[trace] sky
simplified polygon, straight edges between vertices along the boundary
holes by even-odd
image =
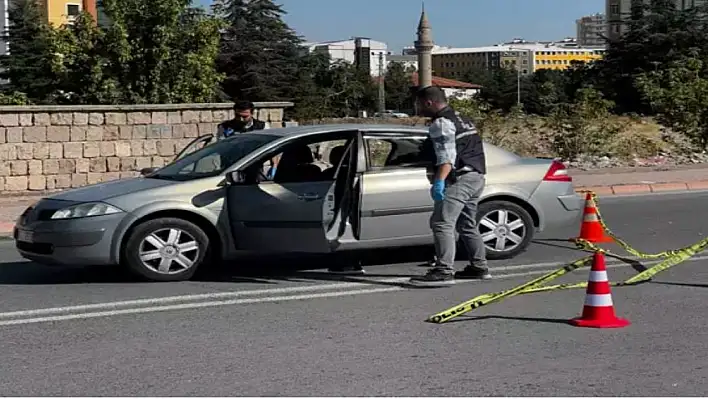
[[[529,40],[558,40],[575,35],[575,20],[582,16],[604,11],[605,0],[425,0],[425,8],[432,26],[434,43],[438,45],[456,47],[470,47],[490,45],[518,38]],[[285,22],[308,41],[343,40],[356,35],[387,43],[389,50],[398,53],[402,48],[413,44],[421,9],[421,1],[417,0],[275,0],[287,13],[284,17]],[[210,0],[200,0],[200,4],[210,4]]]

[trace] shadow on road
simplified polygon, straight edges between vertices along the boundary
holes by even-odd
[[[665,285],[672,286],[694,287],[697,288],[708,288],[708,284],[694,283],[672,282],[655,281],[651,281],[651,284]]]
[[[136,282],[134,277],[118,268],[94,267],[56,267],[39,265],[28,261],[0,263],[0,284],[11,285],[46,285],[69,284],[100,283],[123,283]]]
[[[195,282],[275,284],[279,282],[303,282],[315,280],[345,282],[365,282],[370,284],[393,285],[405,286],[403,284],[373,281],[369,278],[391,278],[410,277],[414,274],[376,274],[370,273],[360,276],[351,276],[331,274],[324,270],[331,266],[354,262],[361,264],[364,268],[392,264],[417,263],[421,266],[432,257],[432,248],[423,247],[392,250],[360,251],[347,254],[267,256],[251,256],[207,266],[204,270],[200,270],[190,281]],[[100,266],[74,267],[41,265],[27,261],[0,263],[0,285],[49,285],[101,283],[108,284],[131,283],[141,282],[140,278],[120,267]],[[464,259],[464,253],[460,253],[458,259]]]
[[[552,239],[541,239],[533,240],[532,242],[539,245],[549,246],[555,248],[567,249],[590,254],[594,252],[577,248],[569,239]],[[640,273],[648,269],[639,260],[631,259],[625,257],[607,253],[604,255],[608,258],[616,259],[629,265],[636,271]],[[558,244],[560,243],[565,243],[565,245]]]
[[[568,319],[545,318],[523,317],[502,316],[498,315],[487,315],[485,316],[459,316],[458,318],[451,320],[445,323],[466,322],[477,321],[493,319],[506,320],[518,321],[531,322],[539,322],[557,324],[569,324]]]
[[[377,281],[373,278],[405,279],[424,272],[423,268],[433,258],[433,247],[422,247],[357,251],[346,253],[316,255],[306,254],[293,254],[273,256],[245,256],[238,259],[207,266],[191,279],[191,282],[214,283],[232,283],[272,285],[284,282],[293,283],[319,281],[342,282],[358,282],[376,285],[410,287],[406,281]],[[94,266],[83,267],[46,266],[28,262],[0,263],[0,285],[52,285],[75,284],[115,284],[141,282],[140,278],[119,267]],[[353,276],[333,274],[327,271],[328,266],[357,263],[367,270],[366,274]],[[413,270],[408,274],[400,273],[372,273],[370,267],[393,265],[420,266],[421,271]],[[576,253],[580,251],[566,239],[537,239],[533,243],[560,248]],[[642,264],[634,260],[618,257],[616,258],[631,265],[639,272],[646,269]],[[457,260],[466,260],[466,251],[460,246],[457,253]],[[562,241],[567,245],[555,244]]]

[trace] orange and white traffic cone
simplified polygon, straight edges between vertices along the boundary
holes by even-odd
[[[603,227],[599,220],[596,205],[592,197],[591,193],[587,193],[586,198],[583,216],[583,220],[581,225],[580,234],[577,238],[585,240],[592,243],[610,243],[615,241],[612,238],[606,235]]]
[[[604,254],[598,251],[594,255],[593,262],[590,273],[582,315],[569,321],[570,324],[578,327],[601,328],[620,328],[628,326],[631,324],[628,320],[616,317],[615,313],[611,293],[610,285],[606,269]]]

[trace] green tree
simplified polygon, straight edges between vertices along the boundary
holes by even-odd
[[[518,80],[516,69],[500,68],[489,70],[478,68],[473,68],[466,72],[463,77],[463,81],[480,85],[483,87],[480,93],[480,98],[489,104],[492,108],[501,110],[504,112],[510,112],[512,108],[517,105],[517,97],[518,99],[517,87],[520,87],[521,98],[522,104],[528,99],[532,91],[532,85],[528,76],[523,76]]]
[[[271,101],[293,99],[298,86],[298,67],[302,65],[303,57],[302,39],[282,20],[285,11],[271,0],[217,0],[213,7],[214,12],[227,22],[227,26],[222,35],[220,52],[217,60],[219,71],[226,75],[222,88],[229,96],[254,101]]]
[[[645,73],[662,69],[664,65],[686,56],[692,51],[697,51],[701,54],[708,54],[708,43],[705,39],[705,33],[708,28],[708,21],[705,17],[708,5],[702,6],[687,10],[678,10],[674,0],[653,0],[644,3],[637,2],[633,10],[634,19],[629,22],[629,30],[617,41],[611,42],[603,60],[598,61],[592,79],[594,84],[616,103],[618,112],[627,112],[650,113],[651,107],[643,99],[634,82],[635,76]]]
[[[60,74],[61,66],[63,61],[58,50],[58,38],[56,33],[47,23],[43,22],[42,12],[36,2],[32,0],[20,0],[10,3],[9,16],[9,28],[4,38],[9,45],[9,53],[0,57],[0,77],[10,81],[5,89],[9,92],[24,93],[30,101],[41,103],[46,101],[56,92],[58,83],[61,79]]]
[[[108,69],[118,82],[123,95],[123,100],[135,103],[163,103],[208,101],[213,99],[222,76],[216,72],[215,57],[218,51],[218,33],[221,26],[215,17],[207,16],[189,7],[190,0],[102,0],[107,19],[111,21],[105,32],[105,52],[110,60]]]
[[[209,102],[214,100],[221,82],[225,76],[218,72],[216,61],[219,53],[220,45],[219,31],[223,28],[224,24],[220,19],[207,15],[200,9],[188,7],[180,17],[179,24],[180,29],[176,32],[173,51],[173,61],[170,65],[169,81],[172,95],[171,102]],[[187,48],[191,51],[181,51]]]
[[[404,64],[397,62],[390,62],[384,79],[386,98],[386,108],[402,111],[409,111],[413,108],[411,90],[412,83],[411,80],[411,71],[406,68]]]
[[[708,148],[708,58],[689,57],[671,62],[665,69],[644,73],[636,78],[636,87],[657,113],[662,123],[690,137],[702,151]]]
[[[354,65],[344,61],[337,61],[330,66],[326,72],[318,76],[317,84],[321,87],[325,88],[325,95],[323,99],[323,108],[328,109],[331,115],[336,117],[357,116],[359,110],[372,111],[376,109],[378,89],[374,81],[371,77],[369,71],[358,68]]]
[[[90,14],[84,12],[80,14],[73,25],[61,27],[54,32],[59,39],[58,44],[59,52],[62,56],[62,63],[59,69],[61,80],[58,85],[64,95],[54,95],[53,102],[62,103],[85,104],[112,104],[119,103],[123,97],[118,80],[110,73],[111,59],[108,49],[110,45],[107,41],[104,32],[96,26]]]
[[[548,69],[542,69],[537,71],[528,78],[528,88],[527,95],[523,100],[523,104],[525,112],[541,115],[549,115],[557,105],[568,101],[565,90],[568,83],[568,78],[565,71]]]
[[[287,116],[300,120],[313,120],[325,118],[331,116],[332,111],[329,106],[328,97],[330,93],[329,88],[324,85],[322,80],[328,77],[330,68],[330,59],[328,54],[314,53],[301,58],[297,76],[300,83],[299,88],[295,94],[294,101],[295,106],[291,109],[286,110]]]
[[[374,111],[377,105],[378,87],[368,72],[350,63],[339,60],[332,62],[328,55],[315,53],[301,58],[297,77],[300,79],[299,88],[295,100],[295,107],[289,114],[301,120],[309,120],[333,117],[356,117],[359,111]]]

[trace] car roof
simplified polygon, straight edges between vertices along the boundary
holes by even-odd
[[[393,132],[417,134],[427,134],[427,126],[413,126],[398,124],[376,124],[352,123],[350,124],[337,124],[305,125],[280,128],[272,128],[259,131],[257,133],[278,136],[301,136],[319,133],[338,131],[356,130],[366,132]]]
[[[428,135],[428,127],[423,125],[419,126],[414,126],[399,124],[379,124],[352,123],[348,124],[333,124],[311,125],[305,125],[280,128],[272,128],[249,133],[277,136],[282,138],[287,137],[302,137],[314,134],[331,132],[356,130],[364,132],[379,132],[424,135]],[[495,158],[499,162],[512,162],[518,160],[519,156],[514,153],[495,145],[485,142],[485,151],[488,155],[488,162]]]

